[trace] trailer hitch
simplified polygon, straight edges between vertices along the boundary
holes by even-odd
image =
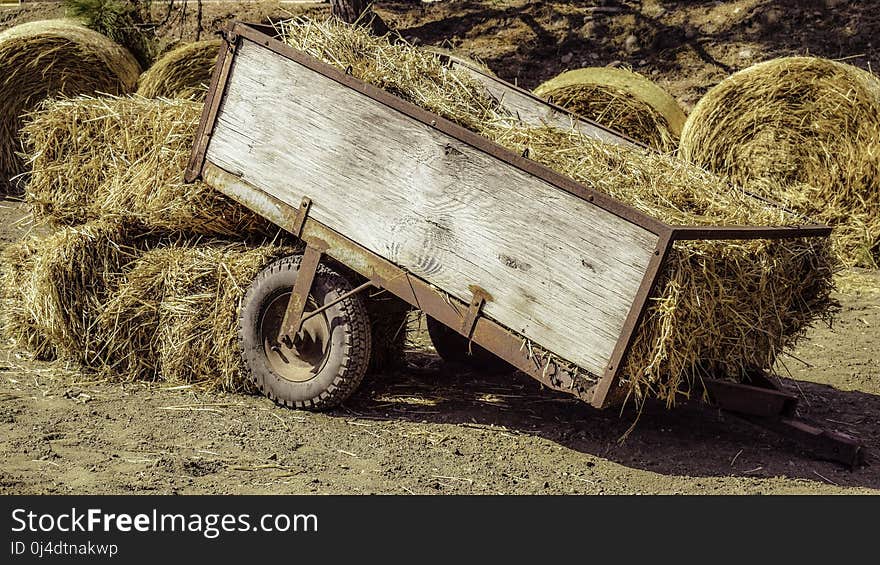
[[[863,445],[856,438],[840,432],[827,430],[795,416],[798,398],[782,390],[775,381],[764,375],[753,375],[751,379],[752,385],[711,379],[703,379],[704,388],[712,404],[732,415],[775,432],[792,441],[805,451],[820,459],[841,463],[852,469],[864,462],[865,452]]]

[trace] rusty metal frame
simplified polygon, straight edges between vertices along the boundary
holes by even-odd
[[[206,155],[237,48],[242,40],[251,41],[360,93],[421,123],[469,145],[656,235],[658,243],[625,321],[609,362],[597,385],[587,390],[581,382],[548,374],[549,361],[545,359],[536,363],[531,354],[523,356],[524,339],[483,316],[477,316],[470,333],[474,341],[548,386],[573,393],[599,408],[608,406],[626,360],[667,258],[676,241],[694,240],[777,239],[827,236],[831,230],[825,225],[807,225],[787,227],[727,226],[670,226],[606,194],[586,186],[509,150],[488,139],[424,109],[342,72],[275,39],[273,28],[236,22],[225,35],[226,41],[217,62],[185,178],[189,183],[203,177],[209,184],[238,183],[257,197],[271,200],[276,210],[284,211],[269,219],[279,226],[313,244],[336,242],[338,251],[329,255],[458,332],[464,334],[468,305],[437,290],[429,284],[308,217],[308,205],[305,200],[299,210],[207,162]]]
[[[739,383],[703,378],[702,383],[710,403],[730,414],[754,424],[778,433],[797,444],[818,458],[841,463],[851,468],[855,468],[863,462],[865,457],[865,449],[861,442],[850,435],[825,429],[796,416],[798,398],[790,393],[783,391],[777,383],[763,375],[753,375],[751,384]]]
[[[472,298],[462,322],[459,332],[467,338],[471,338],[478,319],[482,313],[482,309],[486,302],[492,301],[493,297],[487,291],[476,285],[469,285],[472,292]]]
[[[600,409],[607,407],[612,399],[610,394],[619,381],[626,358],[636,337],[638,329],[648,309],[650,299],[659,281],[663,266],[672,248],[673,240],[671,232],[661,236],[656,248],[647,268],[628,314],[624,322],[620,335],[601,379],[591,400],[593,406]]]
[[[303,321],[303,316],[313,284],[316,273],[324,252],[324,245],[308,244],[303,254],[298,273],[282,321],[277,341],[291,340],[300,331]]]
[[[703,240],[743,240],[766,239],[780,239],[814,237],[825,237],[831,234],[832,228],[828,226],[815,224],[807,225],[780,226],[772,227],[750,226],[673,226],[671,236],[674,241]]]
[[[185,182],[194,182],[198,177],[205,160],[206,152],[223,97],[234,58],[237,40],[233,30],[224,35],[224,41],[217,59],[195,139],[193,150],[184,175]]]

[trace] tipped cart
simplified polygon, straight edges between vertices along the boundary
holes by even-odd
[[[366,372],[370,353],[369,321],[360,293],[369,288],[384,289],[422,311],[447,332],[432,332],[433,336],[454,335],[438,351],[478,345],[547,386],[573,395],[600,409],[621,401],[620,372],[672,243],[679,240],[828,237],[829,227],[673,227],[578,183],[425,110],[341,72],[274,39],[272,28],[238,23],[228,34],[216,67],[187,174],[187,181],[200,179],[301,239],[305,253],[276,262],[259,275],[243,302],[240,332],[244,357],[257,385],[273,400],[292,407],[330,408],[352,392]],[[776,388],[771,380],[757,375],[749,385],[706,380],[708,397],[720,407],[804,439],[819,456],[855,465],[861,457],[861,446],[849,437],[819,429],[793,418],[796,398]],[[576,117],[504,81],[465,67],[522,120],[575,125],[584,133],[613,143],[636,143],[597,124]]]

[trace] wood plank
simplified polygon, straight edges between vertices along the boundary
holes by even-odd
[[[560,356],[600,376],[610,356],[658,240],[656,235],[475,148],[419,122],[284,57],[244,39],[239,48],[207,153],[207,160],[296,208],[304,194],[313,200],[310,216],[467,303],[471,298],[468,286],[477,283],[495,298],[483,308],[486,315]]]
[[[567,130],[573,127],[588,137],[613,144],[633,147],[637,145],[624,136],[601,126],[560,109],[531,93],[514,87],[501,79],[484,73],[479,70],[459,61],[449,60],[452,67],[466,72],[473,78],[484,85],[488,93],[525,123],[535,125],[546,125]]]

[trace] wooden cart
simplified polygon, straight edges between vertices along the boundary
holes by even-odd
[[[385,289],[461,336],[461,344],[475,343],[550,388],[575,395],[599,409],[618,401],[620,371],[667,255],[676,240],[828,237],[829,227],[671,226],[576,182],[423,109],[346,74],[273,38],[272,28],[239,23],[232,26],[218,60],[186,176],[188,181],[200,179],[304,241],[305,253],[272,266],[259,277],[242,304],[242,351],[258,385],[274,400],[292,406],[317,408],[335,405],[354,389],[366,369],[369,347],[358,293],[369,287]],[[808,440],[821,456],[856,464],[862,451],[853,440],[792,419],[796,399],[760,379],[749,385],[706,381],[710,398],[721,407],[786,429]],[[600,125],[577,117],[504,81],[464,66],[500,101],[526,121],[577,126],[584,133],[611,143],[637,143]]]

